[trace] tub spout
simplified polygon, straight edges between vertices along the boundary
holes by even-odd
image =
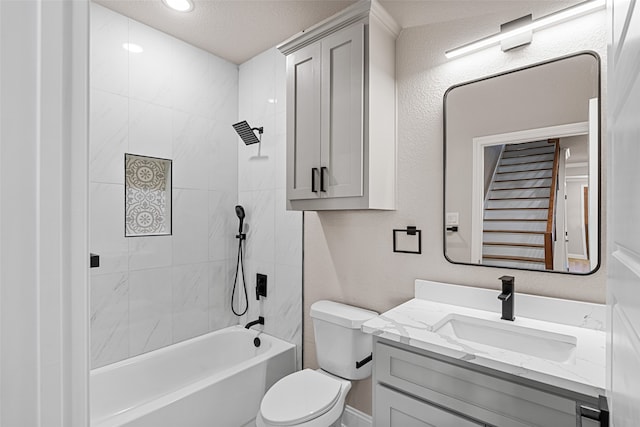
[[[263,316],[259,316],[259,318],[258,319],[248,323],[245,327],[247,329],[248,329],[253,326],[258,324],[263,325],[264,325],[265,321]]]

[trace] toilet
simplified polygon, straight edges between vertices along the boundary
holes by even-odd
[[[358,380],[370,377],[372,362],[356,368],[356,362],[363,360],[372,353],[372,338],[360,330],[362,323],[377,316],[375,312],[335,302],[323,300],[315,302],[311,307],[310,315],[313,321],[317,358],[320,370],[305,369],[286,376],[274,384],[263,397],[256,419],[256,427],[296,426],[301,427],[328,427],[339,424],[344,407],[345,399],[351,387],[351,380]]]

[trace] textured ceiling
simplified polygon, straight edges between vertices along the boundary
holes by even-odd
[[[353,4],[355,0],[194,0],[195,8],[191,13],[176,12],[165,7],[161,0],[93,0],[99,4],[176,37],[234,63],[239,64],[287,39],[293,35]],[[534,12],[534,17],[551,12],[578,1],[536,0],[381,0],[380,2],[403,28],[450,21],[484,15],[496,15],[496,32],[500,23]]]

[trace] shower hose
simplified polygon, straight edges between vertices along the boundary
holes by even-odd
[[[247,288],[245,278],[244,268],[243,261],[243,247],[244,235],[239,234],[238,238],[239,240],[237,261],[235,274],[232,294],[231,299],[231,308],[233,313],[237,316],[242,316],[247,312],[248,308],[248,299]],[[236,289],[237,288],[239,272],[241,272],[245,301],[245,308],[240,312],[236,312],[233,302],[234,302]]]

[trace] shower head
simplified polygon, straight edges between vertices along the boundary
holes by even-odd
[[[244,220],[245,216],[245,212],[243,207],[241,205],[237,205],[236,207],[235,205],[235,211],[237,216],[240,220]]]
[[[258,131],[259,135],[262,135],[263,131],[263,127],[255,128],[251,128],[247,121],[245,120],[232,125],[245,144],[249,145],[261,142],[255,135],[254,130]]]
[[[239,219],[239,227],[238,236],[242,236],[243,225],[245,216],[245,212],[244,208],[240,205],[235,205],[235,210],[236,214]]]

